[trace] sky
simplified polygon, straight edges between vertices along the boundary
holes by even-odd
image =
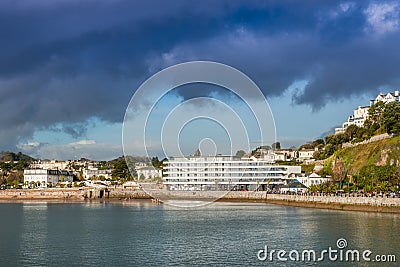
[[[110,1],[46,0],[14,1],[6,0],[0,3],[0,150],[20,151],[43,159],[78,159],[82,157],[101,160],[108,160],[122,155],[122,130],[125,113],[131,98],[142,83],[159,71],[176,64],[191,61],[211,61],[229,65],[250,77],[262,92],[270,107],[275,120],[276,138],[285,147],[296,146],[319,137],[344,122],[356,106],[365,105],[381,91],[387,92],[399,89],[400,77],[398,65],[400,61],[400,1],[394,1],[209,1],[141,1],[119,0]],[[202,86],[172,90],[162,102],[167,108],[200,96],[218,99],[236,107],[229,93],[211,86]],[[183,153],[194,151],[199,141],[210,136],[197,136],[188,130],[182,141]],[[207,104],[197,103],[194,114],[211,108]],[[192,132],[201,133],[206,125],[198,126],[194,120]],[[223,146],[217,153],[227,153]],[[155,148],[152,153],[159,154],[159,149]],[[137,156],[144,152],[138,148]],[[252,145],[257,146],[255,138]]]

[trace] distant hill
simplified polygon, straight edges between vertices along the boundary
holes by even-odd
[[[142,156],[128,156],[129,160],[132,162],[140,162],[147,163],[151,161],[148,157]],[[125,157],[123,156],[121,156],[117,158],[112,160],[108,161],[110,163],[119,162],[117,161],[125,160]]]
[[[9,151],[0,151],[0,162],[15,161],[24,160],[28,162],[33,161],[36,159],[27,155],[20,152],[17,153]]]

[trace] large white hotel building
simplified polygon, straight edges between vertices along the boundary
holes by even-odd
[[[164,163],[163,174],[163,183],[166,188],[170,190],[257,190],[255,189],[264,190],[268,188],[273,188],[279,185],[284,185],[295,179],[294,177],[301,174],[301,166],[285,166],[272,164],[270,160],[266,159],[248,158],[240,158],[232,156],[190,156],[188,157],[173,157]]]

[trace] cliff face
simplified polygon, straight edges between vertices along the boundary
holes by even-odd
[[[349,167],[349,174],[358,174],[361,169],[365,166],[375,165],[376,166],[393,166],[400,167],[400,136],[394,137],[377,141],[366,144],[361,144],[357,146],[347,148],[343,148],[335,152],[335,153],[332,157],[328,159],[326,164],[331,167],[332,161],[337,158],[341,158],[344,164]]]

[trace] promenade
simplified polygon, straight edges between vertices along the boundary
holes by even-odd
[[[277,194],[273,194],[261,191],[257,192],[241,191],[232,191],[228,192],[220,191],[168,191],[160,190],[151,192],[151,196],[142,190],[136,190],[116,188],[109,189],[100,195],[98,191],[87,188],[53,188],[49,189],[30,189],[0,190],[0,201],[46,200],[51,200],[82,201],[86,199],[92,200],[97,199],[116,199],[120,200],[139,199],[148,199],[155,198],[161,200],[171,199],[178,200],[230,201],[233,202],[257,202],[302,207],[331,209],[340,210],[364,211],[387,212],[400,213],[400,198],[396,197],[378,196],[324,195],[313,195],[305,194],[299,195]]]

